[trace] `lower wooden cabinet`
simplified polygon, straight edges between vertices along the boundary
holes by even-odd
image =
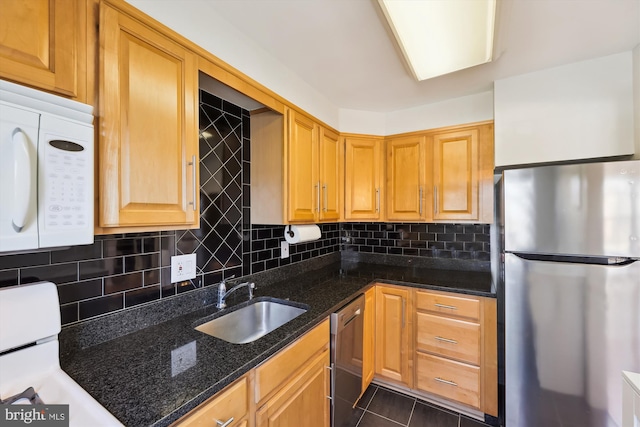
[[[376,308],[375,373],[380,377],[403,386],[412,387],[412,378],[409,363],[411,357],[410,342],[410,289],[402,287],[376,284]]]
[[[251,413],[250,409],[252,404],[253,388],[253,371],[249,373],[237,380],[222,391],[180,420],[175,424],[184,427],[204,427],[224,425],[227,427],[247,427],[251,425]]]
[[[497,417],[497,312],[495,299],[447,292],[421,290],[381,284],[376,284],[376,302],[375,378],[380,382],[402,389],[409,389],[416,394],[429,398],[446,399],[454,405],[458,404]]]
[[[256,411],[256,427],[265,427],[314,426],[321,427],[330,427],[330,409],[328,396],[330,395],[329,384],[329,350],[327,349],[309,361],[301,371],[291,379],[270,399]]]
[[[497,417],[497,342],[496,299],[445,292],[415,290],[415,380],[414,385],[415,389],[449,399]]]
[[[365,306],[363,328],[363,338],[362,381],[362,388],[361,392],[364,393],[372,381],[375,373],[375,336],[376,310],[375,299],[376,287],[374,286],[365,291]]]

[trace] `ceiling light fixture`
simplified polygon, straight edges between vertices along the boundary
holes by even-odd
[[[492,61],[496,0],[377,0],[404,55],[416,79],[420,81]]]

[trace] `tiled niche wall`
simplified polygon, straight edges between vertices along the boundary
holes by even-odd
[[[415,223],[343,223],[341,227],[341,250],[395,255],[466,259],[490,261],[490,226],[486,224],[437,224]]]
[[[178,254],[196,253],[198,274],[204,277],[205,284],[217,283],[223,276],[227,277],[234,275],[238,277],[250,272],[248,265],[243,271],[243,239],[249,238],[250,198],[249,188],[250,178],[250,119],[248,111],[204,91],[200,91],[199,131],[200,179],[200,228],[196,230],[187,230],[176,233]],[[198,282],[194,280],[192,285],[197,286]]]

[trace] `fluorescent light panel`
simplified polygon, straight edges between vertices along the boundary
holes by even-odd
[[[492,57],[496,0],[378,0],[405,57],[416,78],[420,81],[491,61]]]

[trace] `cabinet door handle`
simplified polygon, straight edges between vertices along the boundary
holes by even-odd
[[[324,183],[322,187],[324,196],[323,212],[327,212],[328,200],[327,185],[325,184]]]
[[[316,193],[316,200],[317,204],[316,206],[316,210],[319,214],[320,210],[320,182],[318,181],[319,182],[315,185]]]
[[[405,308],[406,302],[405,298],[402,298],[402,328],[406,327],[405,326]]]
[[[197,208],[196,200],[197,196],[197,186],[196,179],[197,175],[196,170],[197,165],[196,164],[196,156],[194,155],[193,154],[191,162],[187,164],[192,167],[192,202],[189,202],[190,205],[192,205],[192,208],[195,212]]]
[[[452,381],[450,381],[437,377],[433,380],[446,384],[451,385],[457,387],[458,385],[458,384]]]
[[[438,336],[435,337],[436,340],[448,343],[454,344],[458,344],[459,343],[455,340],[445,338]]]
[[[435,302],[434,306],[440,308],[455,310],[457,310],[457,307],[455,306],[448,305],[436,303]]]
[[[376,212],[380,212],[380,189],[378,188],[376,188]]]
[[[225,422],[218,420],[216,420],[216,425],[219,427],[227,427],[234,421],[234,417],[231,417]]]
[[[421,185],[419,188],[419,215],[422,216],[423,212],[423,188]]]
[[[437,186],[434,186],[434,201],[435,213],[438,214],[438,198],[437,193],[438,195],[438,190]]]

